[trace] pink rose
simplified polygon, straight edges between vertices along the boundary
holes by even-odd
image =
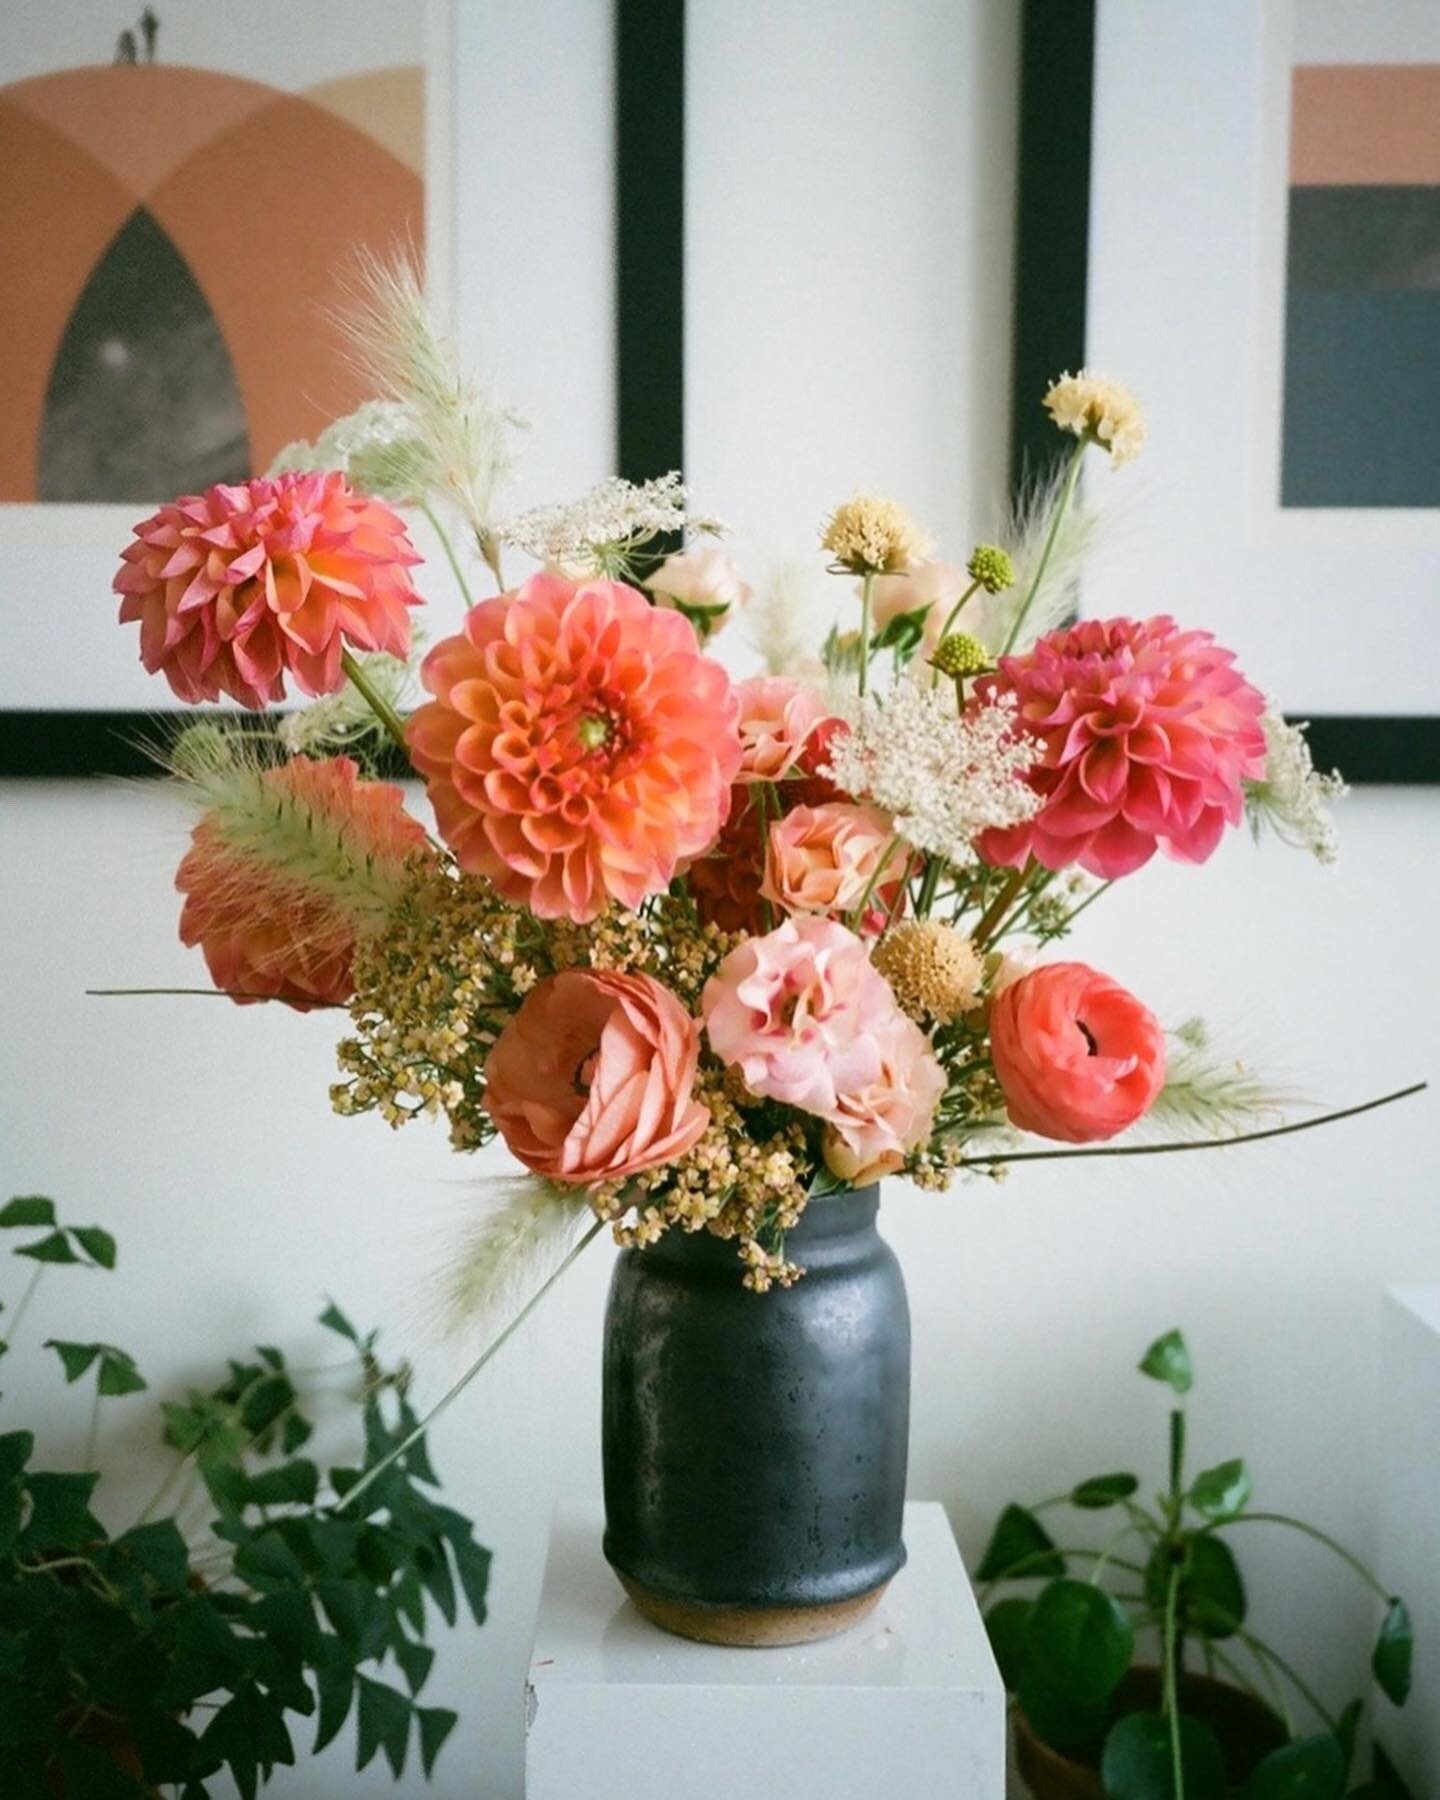
[[[822,697],[787,677],[757,676],[738,683],[735,690],[740,706],[739,725],[742,755],[739,781],[777,781],[794,775],[824,727],[834,727]]]
[[[754,592],[743,580],[732,554],[717,545],[704,545],[668,556],[645,584],[660,605],[679,608],[707,635],[712,635],[724,625],[733,609],[749,604]]]
[[[1165,1082],[1164,1033],[1149,1009],[1110,978],[1081,963],[1066,962],[1041,966],[1008,985],[993,1001],[990,1018],[992,1061],[1014,1126],[1072,1144],[1108,1139],[1134,1123],[1152,1104]]]
[[[698,1059],[699,1027],[671,992],[646,975],[574,968],[543,980],[533,989],[500,1034],[486,1062],[487,1109],[511,1152],[532,1171],[566,1184],[591,1185],[673,1161],[694,1145],[709,1124],[709,1111],[691,1098]]]
[[[887,815],[871,805],[835,802],[815,806],[798,806],[770,826],[766,872],[760,894],[790,913],[843,914],[858,906],[868,893],[875,899],[861,927],[878,930],[887,918],[908,858],[897,844]]]
[[[874,1081],[841,1095],[837,1109],[824,1134],[822,1149],[826,1167],[856,1188],[902,1168],[908,1154],[928,1140],[936,1107],[946,1087],[945,1076],[921,1029],[897,1010],[888,1030],[873,1034],[879,1065]]]

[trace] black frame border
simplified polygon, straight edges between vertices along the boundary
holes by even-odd
[[[1053,437],[1034,398],[1059,371],[1084,364],[1096,11],[1096,0],[1024,0],[1022,20],[1012,420],[1010,459],[1012,482],[1054,459]],[[1317,768],[1336,768],[1356,784],[1410,785],[1440,783],[1440,716],[1344,715],[1311,716],[1308,733]]]

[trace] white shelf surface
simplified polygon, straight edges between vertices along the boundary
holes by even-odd
[[[561,1505],[554,1523],[527,1690],[526,1800],[785,1800],[873,1800],[874,1796],[944,1794],[947,1800],[1003,1800],[1006,1697],[964,1567],[941,1505],[917,1502],[906,1507],[905,1536],[909,1560],[869,1618],[847,1634],[820,1643],[777,1649],[735,1649],[697,1644],[662,1633],[631,1606],[601,1555],[602,1515],[598,1505]]]

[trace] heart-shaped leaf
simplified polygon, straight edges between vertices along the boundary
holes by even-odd
[[[1213,1533],[1188,1536],[1182,1541],[1178,1602],[1184,1629],[1197,1631],[1214,1640],[1231,1636],[1246,1616],[1246,1594],[1239,1568],[1227,1545]],[[1170,1547],[1164,1543],[1155,1549],[1147,1564],[1144,1587],[1148,1605],[1157,1613],[1164,1608],[1174,1561]]]
[[[1232,1459],[1204,1471],[1195,1478],[1189,1496],[1196,1509],[1212,1519],[1221,1520],[1231,1518],[1244,1509],[1252,1494],[1252,1481],[1243,1459]]]
[[[1012,1502],[1002,1512],[977,1571],[978,1579],[984,1581],[1038,1577],[1046,1578],[1066,1574],[1066,1565],[1049,1535],[1034,1514]]]
[[[1150,1377],[1168,1384],[1177,1395],[1186,1395],[1193,1385],[1193,1369],[1187,1345],[1180,1331],[1176,1329],[1166,1333],[1152,1343],[1139,1364],[1140,1371]]]
[[[1085,1706],[1105,1701],[1128,1669],[1134,1646],[1134,1631],[1127,1613],[1110,1595],[1091,1583],[1062,1579],[1051,1582],[1038,1597],[1024,1627],[1024,1645],[1036,1681],[1054,1696]]]
[[[1121,1503],[1135,1494],[1139,1486],[1138,1478],[1134,1474],[1119,1472],[1092,1477],[1078,1484],[1072,1491],[1069,1497],[1072,1504],[1082,1509],[1099,1510]]]
[[[1175,1747],[1168,1719],[1158,1713],[1133,1713],[1121,1719],[1109,1731],[1102,1754],[1101,1775],[1108,1800],[1178,1800],[1175,1779]],[[1226,1794],[1224,1760],[1218,1741],[1211,1729],[1200,1721],[1181,1715],[1178,1721],[1179,1760],[1185,1800],[1223,1800]]]
[[[1245,1800],[1344,1800],[1347,1771],[1347,1758],[1339,1742],[1328,1732],[1288,1744],[1267,1756],[1255,1770],[1245,1791]]]
[[[1029,1666],[1029,1658],[1024,1639],[1024,1629],[1035,1603],[1031,1600],[1019,1597],[1009,1597],[992,1606],[985,1616],[985,1624],[994,1656],[1007,1690],[1013,1693],[1018,1690]]]
[[[1019,1708],[1037,1736],[1054,1749],[1064,1752],[1087,1750],[1099,1744],[1109,1718],[1109,1700],[1082,1704],[1054,1694],[1035,1679],[1032,1672],[1023,1680],[1016,1697]]]
[[[1411,1688],[1413,1653],[1413,1626],[1406,1604],[1397,1596],[1390,1599],[1372,1658],[1372,1671],[1383,1693],[1397,1706],[1404,1704]]]

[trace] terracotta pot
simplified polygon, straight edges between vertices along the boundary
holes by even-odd
[[[1241,1793],[1258,1763],[1289,1740],[1283,1724],[1270,1709],[1245,1691],[1198,1674],[1186,1674],[1181,1685],[1181,1710],[1210,1726],[1219,1741],[1225,1762],[1228,1791]],[[1099,1745],[1089,1755],[1063,1753],[1040,1741],[1018,1706],[1014,1712],[1016,1766],[1035,1800],[1105,1800],[1098,1770]],[[1158,1667],[1133,1668],[1118,1686],[1112,1705],[1113,1719],[1137,1711],[1160,1711],[1162,1686]]]
[[[875,1229],[879,1190],[872,1188],[810,1203],[785,1248],[808,1272],[794,1286],[759,1295],[743,1288],[735,1245],[705,1233],[669,1232],[654,1246],[618,1258],[606,1322],[603,1437],[606,1514],[605,1554],[636,1605],[665,1630],[706,1641],[751,1646],[808,1642],[850,1628],[868,1612],[905,1559],[901,1535],[907,1464],[910,1339],[904,1284],[896,1258]]]
[[[139,1782],[144,1773],[134,1736],[128,1723],[93,1714],[85,1720],[76,1734],[76,1740],[105,1753],[119,1771]],[[46,1788],[53,1800],[72,1800],[60,1768],[53,1765],[45,1773]],[[73,1800],[82,1800],[82,1796],[75,1796]],[[62,1728],[67,1721],[62,1717]]]

